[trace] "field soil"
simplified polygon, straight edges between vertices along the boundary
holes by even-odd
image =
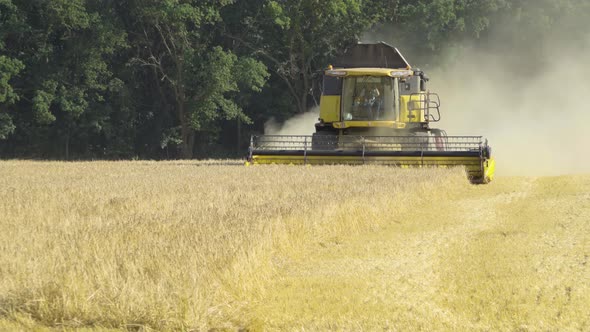
[[[590,330],[590,176],[532,177],[498,177],[491,185],[471,186],[460,169],[404,170],[386,167],[244,167],[231,162],[140,162],[54,163],[11,161],[0,164],[0,330],[217,330],[294,331],[335,330],[353,331],[476,330],[483,331]]]

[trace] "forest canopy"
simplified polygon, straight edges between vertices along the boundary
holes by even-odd
[[[260,0],[0,0],[0,158],[99,159],[147,158],[152,159],[186,158],[241,157],[245,152],[250,134],[264,131],[264,123],[272,118],[282,121],[316,106],[320,93],[321,71],[346,47],[359,41],[386,41],[400,48],[412,63],[432,68],[442,64],[441,56],[467,44],[487,45],[501,37],[507,51],[525,40],[535,40],[530,53],[548,46],[544,41],[557,25],[572,24],[568,38],[574,43],[589,32],[577,23],[590,20],[590,5],[584,0]],[[532,54],[525,63],[537,61]]]

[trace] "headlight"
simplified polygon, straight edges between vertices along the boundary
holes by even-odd
[[[327,72],[326,70],[326,74],[330,76],[335,76],[339,77],[346,76],[347,74],[347,72],[345,71],[332,70],[328,70]]]
[[[413,75],[413,71],[409,70],[400,70],[396,71],[392,71],[390,74],[391,78],[392,77],[398,78],[411,76]]]

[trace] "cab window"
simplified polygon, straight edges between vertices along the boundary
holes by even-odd
[[[396,116],[394,106],[395,95],[393,79],[389,77],[359,76],[361,77],[349,77],[344,79],[343,92],[342,118],[346,121],[366,121],[395,120]]]

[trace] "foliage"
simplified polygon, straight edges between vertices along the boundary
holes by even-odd
[[[285,92],[281,97],[293,100],[294,112],[303,113],[311,107],[310,96],[317,95],[317,87],[318,71],[326,67],[338,52],[358,40],[360,33],[371,25],[372,20],[363,10],[363,0],[335,0],[323,1],[309,0],[283,1],[265,0],[262,6],[257,3],[244,4],[238,2],[231,10],[245,12],[245,17],[229,17],[226,34],[240,45],[258,55],[279,80]]]
[[[248,118],[244,115],[240,106],[232,99],[232,95],[240,91],[260,90],[266,81],[266,69],[252,58],[241,58],[217,45],[214,37],[211,32],[215,30],[215,26],[221,19],[219,10],[232,2],[225,0],[204,2],[200,1],[168,1],[143,2],[128,9],[135,20],[130,29],[143,36],[139,41],[144,50],[131,60],[131,64],[145,68],[152,71],[152,79],[158,81],[157,85],[161,95],[170,99],[173,104],[172,111],[173,124],[180,128],[182,156],[191,158],[194,150],[195,130],[203,130],[218,118],[229,119],[240,118],[247,122]]]
[[[4,56],[0,56],[0,105],[5,104],[11,104],[18,100],[18,96],[9,82],[13,76],[17,75],[25,66],[18,60],[11,59]],[[11,117],[0,109],[0,140],[5,139],[11,134],[13,133],[16,128],[13,123]]]
[[[571,32],[564,35],[572,44],[586,37],[586,29],[580,29],[590,17],[590,6],[585,0],[474,0],[283,0],[240,1],[226,0],[0,0],[0,157],[89,158],[175,158],[227,153],[242,155],[249,133],[261,131],[265,122],[272,117],[285,119],[308,110],[317,104],[321,90],[321,71],[344,49],[364,36],[373,35],[403,48],[413,63],[429,63],[445,50],[473,41],[483,45],[501,35],[509,51],[524,42],[530,43],[531,63],[550,45],[543,41],[559,27]]]

